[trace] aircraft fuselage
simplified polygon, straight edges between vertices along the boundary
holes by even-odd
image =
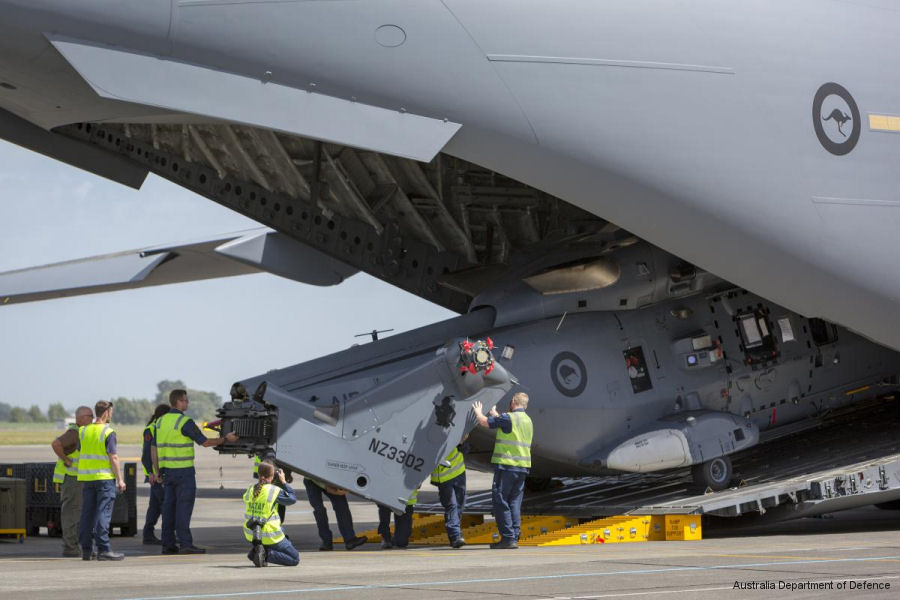
[[[747,2],[743,3],[634,1],[594,2],[583,0],[523,4],[511,1],[429,0],[296,2],[190,0],[121,3],[111,0],[1,0],[0,14],[0,107],[47,129],[75,122],[208,122],[193,107],[241,100],[217,96],[218,86],[209,86],[198,99],[163,78],[153,81],[164,100],[150,100],[152,90],[105,91],[58,51],[60,41],[116,49],[297,90],[461,126],[443,151],[489,168],[582,207],[711,272],[804,315],[829,319],[885,345],[900,349],[900,323],[894,311],[900,296],[900,267],[890,254],[898,224],[900,140],[895,115],[900,113],[900,79],[884,62],[900,54],[900,42],[891,24],[897,8],[890,2]],[[253,106],[259,115],[276,107]],[[134,73],[135,86],[148,77]]]

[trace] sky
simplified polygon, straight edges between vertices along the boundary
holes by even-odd
[[[452,317],[454,313],[360,272],[338,286],[320,288],[261,274],[20,304],[0,305],[0,402],[26,407],[60,402],[68,408],[106,398],[155,398],[157,381],[179,378],[193,389],[214,391],[226,398],[231,382],[341,350],[365,339],[353,335],[375,329],[394,329],[394,334]],[[0,272],[153,245],[185,241],[251,228],[259,224],[150,173],[141,190],[128,188],[0,140]]]

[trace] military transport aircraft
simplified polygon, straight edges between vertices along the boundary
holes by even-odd
[[[859,398],[898,373],[896,349],[900,348],[900,268],[890,252],[898,219],[900,81],[882,62],[900,51],[891,22],[898,9],[885,0],[673,4],[659,1],[476,2],[464,0],[369,1],[93,0],[0,0],[0,137],[136,188],[151,171],[272,228],[258,232],[5,274],[0,292],[6,303],[264,270],[307,283],[330,285],[361,270],[462,314],[456,319],[244,382],[250,393],[265,379],[258,401],[237,397],[235,404],[267,426],[256,437],[272,442],[275,409],[279,461],[394,506],[467,426],[467,406],[477,397],[494,402],[519,385],[532,392],[536,431],[554,431],[535,446],[535,476],[695,465],[698,481],[721,487],[730,477],[727,455],[757,442],[766,431]],[[497,347],[470,344],[490,337]]]

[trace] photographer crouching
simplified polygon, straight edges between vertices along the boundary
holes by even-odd
[[[258,567],[265,567],[269,563],[287,566],[295,566],[299,564],[299,553],[283,532],[278,511],[278,505],[289,506],[297,501],[294,491],[286,481],[284,471],[265,461],[258,465],[258,481],[244,493],[245,510],[243,531],[246,539],[253,544],[247,556]],[[282,488],[271,484],[276,476]]]

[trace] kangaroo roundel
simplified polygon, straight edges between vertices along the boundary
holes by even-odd
[[[836,155],[844,155],[852,151],[858,141],[861,129],[860,114],[856,102],[847,90],[837,83],[830,82],[822,85],[818,90],[814,98],[812,109],[812,114],[815,133],[823,147],[829,152]]]

